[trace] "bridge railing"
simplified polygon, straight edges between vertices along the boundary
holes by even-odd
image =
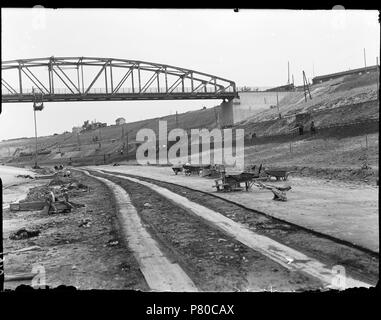
[[[234,92],[234,89],[230,87],[222,90],[217,90],[213,87],[208,87],[200,89],[194,90],[189,87],[180,88],[176,88],[167,94],[178,93],[213,93]],[[155,93],[155,94],[159,93],[166,94],[168,90],[164,87],[154,87],[148,88],[140,93],[144,94]],[[120,88],[115,94],[139,94],[139,88],[125,87],[127,88]],[[91,88],[87,94],[111,94],[111,88],[105,89],[107,88]],[[57,95],[62,94],[66,95],[71,94],[83,94],[74,91],[74,93],[67,88],[54,88],[54,94]],[[41,92],[37,89],[27,88],[23,90],[22,95],[31,95],[35,92]],[[2,95],[10,95],[12,96],[19,95],[19,93],[13,93],[2,89]]]

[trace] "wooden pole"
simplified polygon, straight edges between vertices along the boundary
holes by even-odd
[[[364,67],[365,67],[365,69],[366,69],[366,52],[364,47]],[[366,71],[366,70],[365,71]]]
[[[38,147],[37,142],[38,144],[37,136],[37,132],[36,115],[36,111],[33,107],[34,114],[34,118],[35,134],[35,168],[37,168],[38,164],[37,160],[38,156]]]
[[[288,62],[288,86],[290,83],[290,73],[289,64],[289,60]]]
[[[378,61],[378,57],[376,57],[376,62],[377,78],[377,98],[379,101],[379,70]]]

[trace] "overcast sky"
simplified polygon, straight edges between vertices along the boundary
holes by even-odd
[[[308,77],[362,67],[364,63],[363,49],[366,49],[367,65],[374,65],[379,51],[380,30],[377,11],[358,11],[340,10],[318,11],[262,10],[241,10],[237,13],[227,10],[94,9],[47,9],[42,13],[34,9],[2,9],[2,60],[56,56],[84,56],[107,57],[155,62],[192,69],[232,80],[239,86],[275,86],[287,83],[287,61],[290,61],[290,71],[294,76],[296,85],[302,83],[302,69]],[[95,119],[112,124],[119,115],[125,117],[127,122],[196,109],[219,104],[220,100],[199,101],[188,101],[94,102],[46,103],[43,111],[38,113],[38,135],[45,135],[70,131],[73,126],[82,124],[84,120]],[[34,136],[32,104],[3,104],[3,110],[0,116],[0,140],[24,136]]]

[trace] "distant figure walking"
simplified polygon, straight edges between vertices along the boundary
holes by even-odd
[[[316,134],[316,129],[314,123],[314,121],[311,121],[311,125],[310,130],[311,130],[311,134],[314,135]]]

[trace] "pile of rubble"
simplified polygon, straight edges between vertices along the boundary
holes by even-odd
[[[18,240],[25,239],[38,236],[40,234],[40,230],[28,230],[24,228],[18,230],[17,231],[12,233],[9,237],[12,240]]]
[[[55,173],[55,170],[51,168],[47,167],[43,167],[43,168],[34,169],[35,172],[42,175],[47,175]]]
[[[41,201],[45,201],[47,198],[50,192],[54,189],[48,186],[38,186],[40,187],[36,187],[29,189],[29,191],[25,199],[20,201],[21,203],[26,202]]]
[[[34,179],[34,177],[29,175],[18,175],[15,177],[19,178],[30,179]]]

